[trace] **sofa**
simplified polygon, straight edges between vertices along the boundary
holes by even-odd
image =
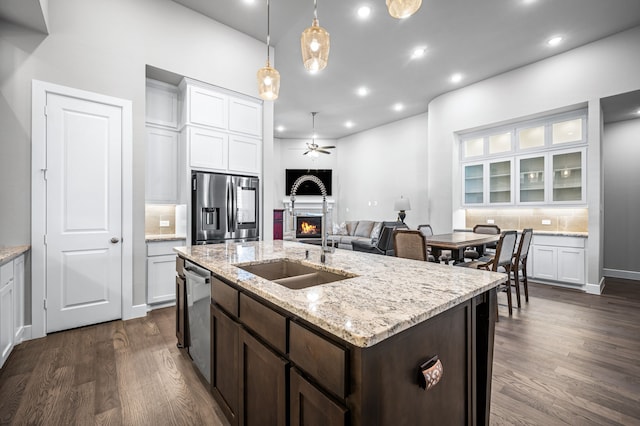
[[[362,220],[358,221],[346,221],[338,225],[334,224],[331,234],[328,235],[328,240],[333,242],[334,247],[352,250],[352,241],[357,241],[365,243],[372,246],[376,244],[383,226],[405,226],[401,222],[391,221],[381,221]]]

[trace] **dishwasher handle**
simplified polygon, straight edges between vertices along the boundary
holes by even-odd
[[[184,270],[185,277],[189,280],[191,280],[198,284],[202,285],[207,284],[210,282],[209,275],[204,276],[191,269],[189,269],[185,267]]]

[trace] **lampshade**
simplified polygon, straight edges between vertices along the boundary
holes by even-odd
[[[330,35],[325,29],[319,26],[319,22],[317,18],[317,1],[314,0],[314,18],[312,22],[312,26],[303,31],[301,37],[301,50],[303,63],[306,69],[312,72],[315,72],[323,69],[327,66],[330,47]]]
[[[399,211],[406,211],[411,210],[410,202],[408,198],[406,199],[402,197],[394,201],[394,210]]]
[[[403,19],[408,17],[414,14],[421,6],[422,0],[386,0],[386,4],[389,12],[392,17],[399,19]]]
[[[269,23],[270,19],[270,7],[269,0],[267,0],[267,57],[266,66],[258,70],[257,76],[259,97],[265,100],[275,100],[278,98],[280,83],[280,74],[276,69],[270,66],[270,27]]]
[[[278,98],[280,82],[280,74],[276,69],[271,67],[268,60],[267,61],[266,66],[258,70],[257,76],[258,82],[258,89],[260,98],[267,100],[274,100]]]

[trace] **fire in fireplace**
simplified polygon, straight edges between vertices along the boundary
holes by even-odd
[[[308,238],[321,237],[322,233],[322,218],[319,216],[298,216],[296,222],[296,238]]]

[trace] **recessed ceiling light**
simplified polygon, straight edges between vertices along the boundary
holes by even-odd
[[[416,47],[412,52],[411,59],[416,59],[420,58],[424,56],[426,52],[426,47]]]
[[[350,121],[345,122],[345,127],[350,128],[351,128],[355,125],[354,124],[353,122],[349,120]]]
[[[401,103],[397,103],[393,105],[393,110],[398,111],[402,111],[404,109],[404,105]]]
[[[279,132],[283,132],[285,129],[285,127],[281,125],[277,126],[276,130]]]
[[[462,79],[463,77],[461,73],[455,73],[450,77],[450,81],[453,83],[459,83]]]
[[[547,43],[550,46],[554,47],[558,45],[563,41],[563,37],[561,36],[554,36],[548,40]]]
[[[255,2],[255,0],[244,0],[244,3],[249,4],[254,4]]]
[[[368,95],[369,91],[366,87],[362,86],[357,89],[357,94],[362,97]]]
[[[364,19],[368,18],[370,15],[371,11],[370,7],[366,6],[361,6],[357,11],[359,18]]]
[[[522,3],[525,4],[532,4],[538,1],[536,0],[522,0]]]
[[[639,108],[636,112],[636,114],[640,115],[640,110]]]

